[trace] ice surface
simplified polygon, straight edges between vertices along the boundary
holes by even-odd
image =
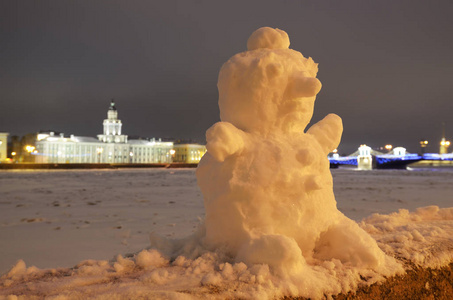
[[[18,171],[0,172],[0,245],[0,272],[4,272],[20,258],[40,268],[51,267],[68,267],[88,258],[93,259],[109,259],[118,254],[134,253],[149,246],[149,234],[154,231],[165,237],[181,238],[191,234],[195,231],[204,215],[201,193],[196,184],[194,170],[167,169],[136,170],[118,170]]]

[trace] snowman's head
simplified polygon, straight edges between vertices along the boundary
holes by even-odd
[[[222,66],[218,82],[220,115],[222,121],[230,122],[238,128],[248,132],[254,132],[266,134],[277,128],[286,132],[295,131],[302,132],[308,124],[311,119],[313,112],[315,97],[321,88],[321,83],[316,77],[318,69],[317,64],[310,58],[306,58],[299,52],[289,49],[289,38],[285,31],[264,27],[254,32],[247,41],[248,51],[235,55]]]

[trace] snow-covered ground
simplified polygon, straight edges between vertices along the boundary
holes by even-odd
[[[203,199],[197,184],[194,169],[123,169],[117,170],[0,171],[0,273],[4,274],[21,258],[30,266],[47,268],[70,267],[85,259],[112,260],[118,254],[136,253],[150,246],[149,234],[153,232],[165,237],[178,238],[187,236],[194,232],[204,217]],[[453,169],[436,169],[392,170],[359,171],[351,169],[333,169],[334,189],[338,207],[346,216],[358,221],[375,213],[388,214],[403,208],[413,211],[419,207],[435,205],[441,208],[453,207]],[[384,221],[375,219],[373,225],[380,226]]]
[[[4,273],[15,264],[18,259],[24,259],[27,264],[43,268],[69,267],[84,259],[112,259],[115,255],[136,252],[149,246],[149,233],[155,232],[163,236],[179,238],[191,234],[205,215],[202,196],[197,186],[194,169],[128,169],[126,170],[14,171],[0,171],[0,273]],[[412,211],[419,207],[434,205],[441,207],[453,207],[453,169],[419,169],[415,171],[390,170],[358,171],[351,169],[333,169],[334,187],[338,208],[349,217],[358,221],[374,213],[388,214],[404,207]]]
[[[111,259],[114,255],[135,252],[149,246],[149,233],[153,231],[167,237],[183,237],[190,234],[198,225],[204,214],[202,197],[196,183],[195,169],[131,169],[129,170],[104,170],[6,171],[0,172],[0,258],[0,272],[4,273],[19,259],[24,259],[28,264],[43,268],[69,267],[84,259]]]

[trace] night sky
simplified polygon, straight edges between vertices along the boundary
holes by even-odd
[[[343,118],[344,131],[339,153],[350,154],[362,143],[375,148],[388,144],[407,147],[410,152],[417,152],[420,139],[427,139],[430,143],[429,152],[437,152],[444,121],[447,138],[453,140],[453,1],[406,1],[266,1],[260,0],[150,1],[74,1],[17,1],[0,0],[0,130],[17,136],[46,129],[83,136],[95,136],[102,133],[102,122],[106,115],[110,100],[114,97],[123,128],[123,133],[132,136],[193,139],[204,144],[205,130],[219,120],[217,78],[221,65],[236,53],[245,51],[248,37],[256,29],[265,26],[283,29],[290,35],[291,47],[319,63],[318,77],[324,85],[317,97],[313,122],[317,122],[329,113],[336,113]]]

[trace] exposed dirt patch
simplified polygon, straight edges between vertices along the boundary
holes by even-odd
[[[374,284],[370,286],[362,286],[355,292],[350,292],[346,294],[340,294],[332,297],[336,300],[355,300],[384,299],[389,300],[418,299],[422,300],[426,299],[449,300],[453,299],[453,262],[447,266],[437,269],[416,267],[415,265],[409,265],[405,275],[391,277],[384,282]],[[307,298],[295,298],[285,297],[284,300],[307,300]]]

